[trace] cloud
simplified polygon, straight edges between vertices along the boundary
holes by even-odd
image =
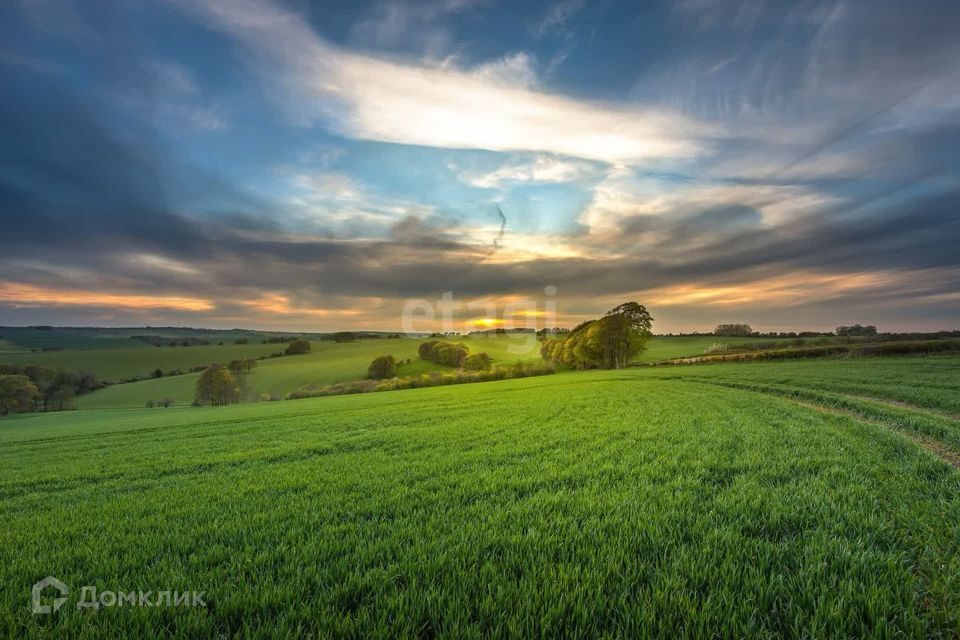
[[[639,162],[671,157],[691,157],[703,152],[702,139],[711,132],[703,126],[679,115],[626,105],[614,105],[584,101],[533,90],[489,77],[489,67],[470,69],[395,62],[343,50],[319,38],[299,17],[264,1],[248,0],[228,6],[208,0],[183,5],[202,16],[213,26],[233,34],[272,66],[271,74],[281,74],[301,92],[294,99],[315,102],[317,114],[342,135],[361,139],[444,148],[487,149],[501,151],[545,151],[569,156],[613,162]]]
[[[527,88],[534,86],[537,82],[536,65],[535,59],[529,54],[525,52],[518,52],[506,55],[496,60],[479,65],[472,71],[475,77],[493,84],[500,84],[508,86]]]
[[[926,71],[893,59],[909,45],[868,43],[845,13],[819,22],[805,12],[791,13],[785,28],[809,46],[787,52],[777,46],[727,52],[725,37],[654,82],[663,102],[637,94],[637,103],[603,103],[551,94],[538,82],[534,57],[520,53],[479,64],[392,61],[342,49],[319,38],[300,17],[269,4],[251,1],[228,6],[217,3],[186,7],[242,41],[263,81],[283,83],[281,97],[346,137],[454,149],[492,149],[500,154],[433,152],[454,170],[439,177],[466,191],[470,215],[454,215],[433,204],[389,192],[397,176],[381,181],[348,170],[355,142],[341,141],[311,168],[304,162],[280,167],[270,197],[251,194],[239,179],[230,180],[184,161],[156,119],[117,125],[114,115],[67,80],[25,65],[7,64],[0,69],[16,100],[0,104],[5,130],[0,151],[0,225],[4,229],[0,320],[138,321],[313,328],[396,327],[406,297],[433,298],[451,289],[459,298],[541,296],[545,285],[557,285],[564,319],[590,317],[628,298],[652,304],[659,329],[712,327],[722,314],[761,325],[825,327],[844,322],[898,322],[902,326],[951,325],[960,314],[959,185],[953,170],[960,131],[955,124],[956,95],[941,57],[949,48],[932,32]],[[516,192],[563,191],[567,184],[588,196],[581,214],[559,232],[530,233],[534,197],[509,199]],[[186,67],[143,64],[174,104],[204,106],[202,81]],[[730,28],[750,40],[771,18],[758,5],[705,4],[705,15],[737,15]],[[891,71],[886,90],[880,72],[867,72],[843,40],[857,41]],[[797,63],[804,69],[796,86],[781,82],[777,69],[789,76]],[[493,207],[501,202],[511,223],[507,234]],[[478,196],[450,176],[473,186],[498,190]],[[817,63],[808,69],[803,56],[815,49]],[[395,148],[364,144],[365,152]]]
[[[310,173],[294,173],[289,180],[293,190],[288,199],[286,226],[301,232],[309,230],[339,237],[362,238],[383,238],[398,221],[413,217],[419,219],[436,217],[433,207],[401,199],[384,197],[370,190],[368,186],[352,176],[336,171],[317,171]]]
[[[553,33],[566,33],[567,24],[572,17],[581,10],[584,5],[584,0],[560,0],[549,7],[546,14],[536,29],[537,33],[540,37]]]
[[[473,186],[484,188],[501,188],[520,183],[567,183],[598,175],[598,167],[592,163],[566,158],[560,158],[545,154],[538,154],[529,159],[519,159],[510,161],[491,171],[481,172],[470,170],[462,170],[458,176],[460,180]]]
[[[16,307],[40,306],[44,307],[87,306],[128,309],[167,309],[196,312],[209,311],[215,307],[209,299],[157,294],[145,295],[127,294],[47,287],[13,282],[0,283],[0,302]]]
[[[444,19],[485,4],[485,0],[416,0],[412,1],[382,0],[373,4],[365,14],[351,29],[351,38],[359,47],[391,50],[411,48],[433,58],[445,58],[452,45],[453,35],[450,28],[444,23]]]

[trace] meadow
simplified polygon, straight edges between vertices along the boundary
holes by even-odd
[[[168,373],[172,368],[187,371],[193,367],[245,357],[258,358],[284,350],[283,344],[262,344],[253,340],[248,344],[201,345],[188,347],[158,347],[142,344],[131,347],[127,336],[127,346],[91,347],[98,340],[121,339],[111,335],[85,338],[87,348],[39,352],[0,352],[0,362],[19,365],[38,364],[75,371],[90,370],[102,381],[116,381],[134,377],[147,378],[157,367]],[[393,355],[399,360],[411,359],[411,363],[401,365],[398,374],[402,376],[423,374],[431,370],[445,370],[444,366],[419,360],[417,354],[418,339],[405,337],[359,340],[348,344],[313,340],[311,354],[261,360],[249,377],[249,397],[256,399],[264,394],[283,397],[302,388],[351,381],[364,377],[371,360],[380,355]],[[76,399],[80,409],[135,408],[143,407],[147,401],[170,397],[178,406],[192,403],[198,372],[114,385]],[[540,344],[529,334],[459,336],[450,340],[467,344],[472,352],[487,352],[497,365],[540,361]],[[654,337],[638,361],[649,362],[670,358],[700,354],[719,339],[708,336],[687,337]],[[730,345],[762,341],[755,338],[723,338],[723,342]]]
[[[262,394],[272,394],[281,397],[305,387],[352,381],[364,377],[371,360],[380,355],[393,355],[399,360],[411,359],[410,363],[399,366],[399,375],[416,375],[432,370],[442,370],[448,367],[420,360],[416,351],[421,340],[413,338],[385,338],[356,341],[348,343],[313,342],[310,354],[262,360],[248,378],[251,397],[256,398]],[[111,386],[77,399],[81,409],[142,407],[147,400],[168,397],[180,406],[192,403],[198,373]],[[489,352],[496,364],[511,364],[517,361],[540,361],[539,345],[533,336],[478,336],[450,339],[468,344],[471,351]],[[230,359],[221,350],[229,347],[190,347],[182,350],[211,349],[209,362],[225,362]],[[266,347],[269,353],[284,349],[282,345],[243,345],[252,353],[251,348]],[[231,346],[231,352],[242,353],[239,345],[235,351]]]
[[[154,637],[158,628],[175,637],[285,636],[410,637],[600,636],[617,637],[955,637],[960,634],[960,478],[948,456],[960,450],[957,398],[960,357],[927,357],[736,364],[583,372],[479,384],[214,408],[72,412],[15,416],[0,421],[0,629],[5,636]],[[103,590],[204,590],[207,607],[76,608],[80,584]],[[30,584],[52,574],[74,588],[64,609],[48,617],[30,615]]]

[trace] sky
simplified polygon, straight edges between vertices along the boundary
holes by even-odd
[[[718,323],[747,322],[758,330],[827,330],[846,323],[874,324],[887,331],[960,329],[960,5],[954,0],[732,0],[501,2],[490,0],[323,2],[256,0],[101,1],[9,0],[0,9],[0,325],[191,326],[303,330],[468,328],[546,323],[568,327],[631,299],[648,306],[658,332],[709,330]]]

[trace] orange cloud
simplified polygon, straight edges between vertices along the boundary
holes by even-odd
[[[254,309],[272,314],[286,315],[297,314],[315,317],[350,317],[359,316],[365,312],[361,309],[346,308],[338,309],[327,309],[312,307],[293,307],[289,297],[281,294],[273,294],[251,300],[243,301],[241,304]]]
[[[130,295],[47,287],[17,283],[0,283],[0,302],[5,302],[17,307],[44,306],[86,306],[134,309],[168,309],[199,312],[212,310],[215,306],[210,300],[190,297],[158,295]]]
[[[709,285],[683,284],[650,290],[651,304],[662,306],[675,306],[696,304],[721,306],[757,303],[787,305],[807,303],[816,300],[827,299],[850,292],[889,287],[902,282],[905,275],[892,272],[880,271],[845,274],[822,274],[806,272],[759,280],[742,284],[713,286]]]

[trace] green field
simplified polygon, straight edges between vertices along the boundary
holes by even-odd
[[[350,381],[363,378],[371,361],[377,356],[389,354],[399,359],[412,359],[411,365],[400,366],[399,375],[415,375],[445,367],[419,360],[417,350],[420,340],[411,338],[362,340],[350,343],[313,342],[311,354],[263,360],[249,376],[250,395],[255,398],[264,393],[284,396],[293,391],[309,386],[317,386]],[[146,401],[167,397],[182,405],[191,404],[198,373],[117,385],[78,398],[80,409],[91,409],[143,407]],[[509,364],[518,361],[539,361],[539,343],[531,336],[480,336],[454,339],[469,345],[471,351],[485,351],[493,357],[496,364]],[[250,347],[272,347],[268,352],[278,351],[278,345],[246,345]],[[182,350],[203,349],[215,349],[219,347],[189,347]],[[230,358],[221,358],[220,363]],[[215,356],[210,362],[217,361]]]
[[[201,345],[186,347],[155,347],[148,345],[120,348],[34,352],[0,353],[0,362],[19,365],[42,365],[74,371],[89,371],[95,374],[99,380],[114,382],[127,378],[146,377],[159,367],[163,372],[175,369],[186,371],[192,367],[208,365],[213,362],[223,362],[242,357],[260,357],[283,351],[285,344],[248,344],[244,345],[226,344],[222,345]]]
[[[262,394],[286,395],[301,388],[355,380],[363,377],[371,360],[379,355],[391,354],[400,359],[412,359],[412,364],[400,366],[399,375],[417,375],[444,367],[418,360],[416,348],[421,340],[412,338],[362,340],[350,343],[312,342],[313,350],[309,355],[262,360],[249,378],[250,396],[255,399]],[[257,358],[283,350],[284,345],[273,344],[219,345],[180,347],[155,347],[141,343],[135,347],[92,349],[68,349],[46,352],[0,353],[0,362],[21,365],[38,364],[76,371],[83,370],[92,371],[100,380],[113,381],[134,377],[148,377],[153,370],[189,369],[193,367],[245,357]],[[78,398],[79,408],[86,409],[124,408],[143,407],[148,400],[173,399],[177,405],[191,404],[198,373],[116,385]],[[531,334],[468,336],[448,340],[467,343],[472,351],[486,351],[498,366],[519,361],[539,361],[539,344]],[[699,354],[719,340],[710,336],[690,337],[654,337],[638,361],[643,362]],[[723,338],[723,342],[730,345],[762,341],[756,338]]]
[[[82,328],[59,327],[0,327],[0,335],[5,342],[0,344],[0,350],[23,351],[50,349],[79,350],[102,349],[121,349],[148,346],[145,342],[134,338],[134,336],[152,335],[165,337],[170,340],[181,340],[190,338],[207,340],[213,344],[221,342],[230,343],[239,338],[245,338],[253,342],[258,342],[273,333],[239,329],[219,330],[170,327],[101,328],[91,327]]]
[[[957,408],[960,357],[933,356],[661,368],[579,373],[468,385],[228,407],[32,414],[0,420],[0,633],[7,636],[172,636],[532,637],[958,637],[960,625],[960,475],[944,458],[960,450]],[[206,608],[134,607],[76,609],[81,585],[116,591],[205,591]],[[30,615],[30,585],[51,573],[71,585],[71,600],[55,616]]]

